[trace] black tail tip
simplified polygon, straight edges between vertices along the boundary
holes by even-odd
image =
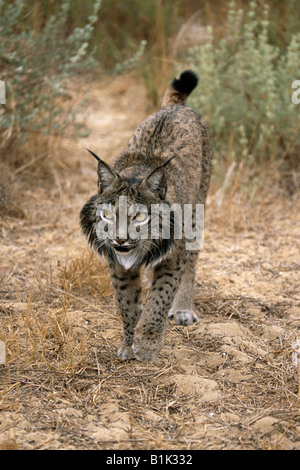
[[[182,72],[179,78],[177,79],[175,78],[172,83],[172,87],[177,91],[181,93],[186,95],[190,94],[197,85],[199,80],[198,76],[194,71],[190,70],[185,70],[187,71]]]

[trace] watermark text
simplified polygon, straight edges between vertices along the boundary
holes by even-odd
[[[117,239],[128,240],[156,240],[185,239],[186,243],[186,250],[199,250],[203,246],[204,238],[204,204],[177,204],[169,205],[165,203],[151,204],[150,210],[144,204],[128,204],[127,196],[120,196],[117,206],[110,204],[100,204],[97,208],[96,215],[97,219],[96,232],[99,239],[103,240],[107,238],[113,240]]]
[[[6,104],[6,87],[4,81],[0,80],[0,104]]]
[[[291,98],[293,104],[295,104],[295,105],[300,103],[300,80],[294,80],[292,84],[292,88],[297,90],[293,92]]]

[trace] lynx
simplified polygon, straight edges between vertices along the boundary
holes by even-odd
[[[100,255],[107,258],[116,300],[121,314],[123,327],[123,340],[117,353],[121,360],[135,358],[141,361],[153,361],[158,355],[164,343],[167,317],[172,318],[178,324],[189,325],[198,319],[194,310],[193,297],[195,270],[199,249],[186,249],[187,238],[184,233],[180,239],[174,236],[175,224],[173,211],[170,217],[170,237],[162,237],[162,223],[160,215],[158,236],[140,237],[138,228],[150,230],[153,214],[150,209],[164,203],[167,207],[190,205],[205,204],[211,174],[211,149],[206,121],[198,112],[185,105],[188,96],[198,84],[198,77],[192,70],[182,72],[178,79],[174,79],[165,92],[160,109],[145,119],[136,129],[123,152],[115,160],[111,167],[93,152],[89,151],[98,161],[98,193],[90,198],[83,207],[80,213],[81,228],[89,243]],[[99,234],[99,224],[105,226],[107,231],[118,226],[118,221],[123,217],[132,226],[137,227],[134,236],[119,228],[112,237]],[[150,268],[152,275],[152,284],[143,306],[142,300],[141,273],[145,267]],[[192,227],[195,228],[195,208],[192,212]]]

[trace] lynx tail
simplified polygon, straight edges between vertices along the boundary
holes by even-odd
[[[162,103],[162,107],[173,105],[184,105],[189,95],[194,89],[198,83],[198,77],[196,73],[191,70],[186,70],[181,74],[179,78],[175,78],[167,89],[163,97]]]

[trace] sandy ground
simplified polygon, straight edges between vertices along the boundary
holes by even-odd
[[[177,326],[169,321],[164,349],[154,363],[121,362],[116,355],[121,335],[121,324],[115,306],[106,264],[90,253],[78,228],[78,212],[83,204],[96,190],[96,163],[83,148],[89,147],[108,161],[123,148],[135,127],[146,115],[146,101],[143,86],[131,76],[100,85],[93,90],[87,114],[92,133],[90,137],[77,143],[63,142],[58,156],[67,166],[54,172],[55,183],[35,181],[23,190],[22,201],[25,218],[10,218],[1,222],[1,267],[0,340],[5,341],[7,361],[0,368],[0,449],[300,449],[299,377],[300,345],[300,250],[299,198],[295,195],[267,203],[261,200],[261,208],[240,207],[234,211],[234,223],[230,222],[226,207],[217,218],[214,201],[221,196],[217,187],[212,187],[206,211],[205,243],[198,263],[195,301],[200,321],[188,327]]]

